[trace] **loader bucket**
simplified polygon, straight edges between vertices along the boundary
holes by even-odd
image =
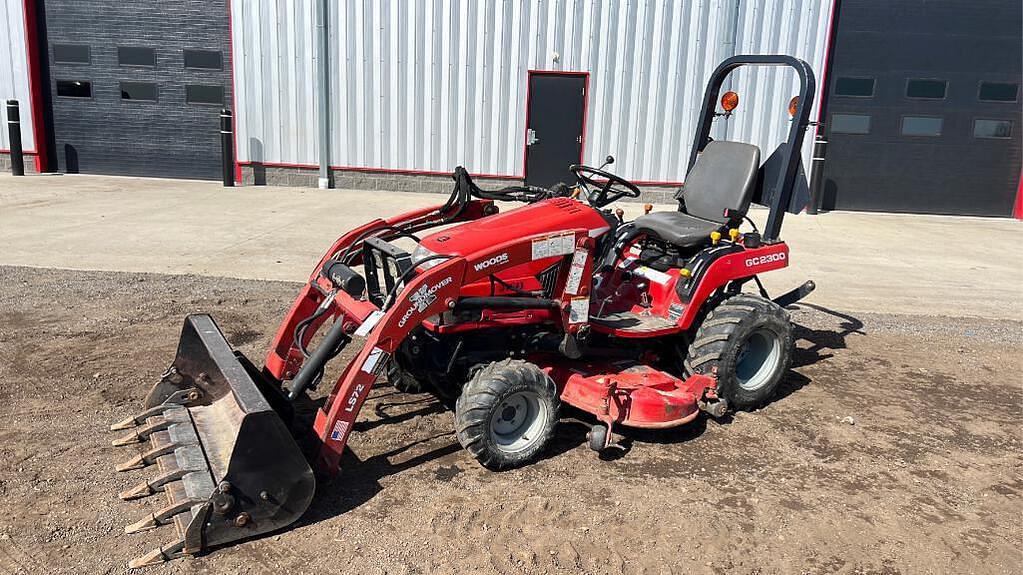
[[[155,474],[119,494],[122,499],[135,499],[163,493],[167,504],[124,529],[128,534],[172,524],[176,532],[174,540],[128,563],[131,568],[154,564],[212,547],[266,533],[296,521],[310,505],[315,486],[314,474],[281,417],[275,412],[264,392],[271,393],[259,375],[245,368],[248,361],[233,351],[211,316],[197,314],[186,317],[174,362],[146,398],[145,412],[111,426],[111,430],[128,430],[127,434],[113,441],[114,446],[136,446],[139,453],[117,467],[118,471],[155,467]]]

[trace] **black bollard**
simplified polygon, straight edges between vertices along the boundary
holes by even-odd
[[[233,119],[232,112],[227,109],[222,109],[220,116],[220,130],[222,150],[223,187],[234,187],[234,166],[233,143]]]
[[[821,132],[816,135],[812,158],[809,192],[810,199],[806,209],[807,214],[812,215],[816,215],[820,206],[824,172],[824,166],[826,155],[827,142]]]
[[[25,172],[24,169],[24,160],[21,134],[19,102],[13,99],[7,101],[7,113],[10,149],[10,157],[12,173],[15,176],[23,176]]]

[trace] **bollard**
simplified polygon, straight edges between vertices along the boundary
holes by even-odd
[[[10,157],[12,174],[15,176],[24,176],[24,159],[21,135],[19,101],[11,99],[7,101],[7,112],[10,149]]]
[[[222,151],[223,187],[234,187],[234,166],[233,143],[233,131],[232,112],[227,109],[222,109],[220,116],[220,130]]]
[[[824,138],[823,134],[819,132],[816,136],[812,157],[811,172],[809,188],[809,194],[810,198],[806,210],[807,214],[812,215],[817,215],[821,200],[821,189],[823,184],[824,166],[826,154],[827,142]]]

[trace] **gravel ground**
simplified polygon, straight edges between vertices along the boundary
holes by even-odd
[[[794,365],[774,402],[755,413],[742,413],[723,423],[702,419],[678,430],[634,434],[629,452],[614,461],[601,461],[583,445],[589,419],[569,412],[546,459],[526,468],[502,473],[487,472],[458,447],[452,429],[452,416],[428,395],[399,395],[387,386],[374,389],[337,478],[320,484],[311,510],[295,525],[276,534],[150,569],[149,573],[744,573],[1019,573],[1023,562],[1023,484],[1020,436],[1022,324],[1008,321],[860,314],[853,317],[808,304],[793,313],[799,338]],[[227,279],[0,267],[0,573],[124,573],[128,560],[171,539],[170,527],[127,537],[121,529],[161,504],[153,499],[122,503],[115,494],[151,471],[118,474],[112,468],[130,452],[109,446],[108,424],[138,411],[142,396],[172,358],[184,314],[212,311],[233,344],[257,361],[296,292],[296,284]]]

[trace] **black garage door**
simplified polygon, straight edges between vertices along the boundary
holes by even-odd
[[[822,205],[826,208],[971,215],[1011,216],[1021,168],[1021,4],[1019,0],[958,0],[942,2],[919,0],[843,0],[830,79],[827,125],[829,143]]]
[[[219,110],[231,102],[231,64],[229,19],[226,1],[190,0],[160,1],[45,0],[45,32],[48,46],[53,138],[59,170],[68,172],[215,179],[220,175]]]

